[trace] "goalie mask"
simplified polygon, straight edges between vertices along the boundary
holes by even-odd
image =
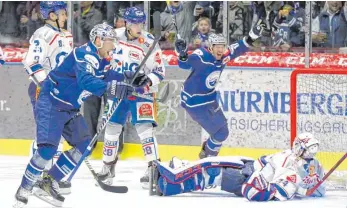
[[[305,159],[310,159],[314,157],[318,151],[319,145],[319,141],[316,139],[314,137],[311,133],[302,133],[296,137],[293,146],[293,150],[296,156],[301,157]]]

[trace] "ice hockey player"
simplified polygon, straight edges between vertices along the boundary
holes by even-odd
[[[324,175],[324,171],[318,160],[314,158],[319,149],[319,141],[310,133],[302,133],[295,139],[292,150],[288,150],[271,155],[262,157],[254,163],[255,172],[250,176],[242,187],[242,194],[250,201],[268,201],[272,200],[283,201],[292,199],[294,196],[305,197],[308,189],[312,188],[316,183],[322,179]],[[326,190],[324,182],[318,188],[311,196],[314,197],[324,197]]]
[[[0,48],[0,67],[5,64],[5,60],[1,46]]]
[[[191,71],[190,75],[184,83],[181,92],[181,104],[194,121],[203,127],[210,136],[203,144],[199,157],[217,156],[224,140],[228,137],[229,133],[226,119],[217,101],[217,93],[215,89],[222,72],[228,62],[233,59],[243,54],[248,51],[250,46],[259,38],[263,36],[270,36],[269,31],[265,29],[265,24],[260,20],[251,30],[248,36],[236,43],[232,44],[226,48],[226,39],[220,34],[211,34],[208,38],[207,47],[203,47],[195,50],[192,54],[188,56],[186,40],[177,39],[175,43],[175,49],[179,56],[178,64],[180,68]]]
[[[115,30],[110,26],[106,24],[98,24],[90,31],[90,41],[84,45],[73,49],[73,50],[58,67],[51,71],[41,85],[41,90],[36,105],[37,139],[38,149],[33,156],[27,166],[20,186],[15,194],[16,202],[15,207],[19,207],[28,203],[28,196],[32,190],[35,183],[37,182],[37,190],[33,192],[34,195],[55,206],[61,206],[65,198],[59,192],[58,182],[73,170],[92,139],[87,126],[79,111],[80,105],[90,94],[100,96],[107,91],[108,96],[121,99],[131,95],[134,90],[133,87],[120,81],[124,80],[124,75],[111,70],[104,71],[105,67],[109,63],[106,58],[115,48],[117,37]],[[41,181],[37,181],[46,165],[53,157],[57,150],[61,135],[63,135],[66,140],[73,148],[62,153],[59,157],[57,161],[44,177]],[[127,79],[132,79],[132,74],[128,74]]]
[[[106,183],[111,184],[115,175],[115,165],[118,159],[117,153],[119,146],[119,136],[122,132],[122,128],[126,121],[129,114],[131,115],[131,123],[134,125],[141,142],[145,158],[149,163],[154,160],[158,160],[159,156],[156,138],[154,134],[154,130],[157,125],[156,118],[156,106],[155,102],[142,98],[132,96],[127,99],[121,101],[106,128],[103,153],[103,168],[98,174],[99,178]],[[113,61],[113,69],[120,73],[128,71],[134,71],[148,51],[154,40],[153,35],[143,30],[144,25],[146,18],[144,11],[137,7],[130,7],[125,10],[124,15],[126,26],[116,30],[119,41],[119,47],[116,47],[115,58]],[[158,45],[152,53],[145,65],[143,73],[143,81],[147,83],[145,87],[137,88],[136,93],[145,94],[153,97],[154,93],[158,91],[158,86],[165,76],[165,70],[161,56],[162,52]],[[148,188],[148,170],[140,180],[141,183],[144,188]],[[109,99],[108,103],[110,107],[115,100]]]
[[[26,71],[29,75],[29,77],[32,81],[29,85],[28,92],[33,109],[34,114],[34,118],[36,118],[35,103],[40,90],[39,84],[45,79],[48,73],[61,63],[64,59],[73,49],[73,39],[71,33],[63,29],[67,19],[66,3],[62,1],[42,1],[40,4],[40,12],[46,24],[35,31],[30,40],[30,46],[27,54],[23,61]],[[70,193],[71,183],[66,181],[62,181],[58,183],[62,193],[66,194]],[[31,157],[37,149],[36,141],[34,140],[31,146],[30,155]],[[62,139],[59,144],[57,153],[55,157],[58,157],[62,150],[63,146]],[[46,171],[50,169],[53,164],[53,158],[45,168]]]
[[[294,196],[299,196],[304,197],[307,189],[313,187],[323,176],[323,170],[318,161],[314,156],[318,150],[318,141],[313,138],[312,134],[305,133],[298,136],[295,142],[294,148],[272,155],[264,156],[255,161],[250,158],[239,156],[225,156],[207,157],[191,163],[174,157],[170,162],[169,167],[161,162],[154,162],[154,170],[152,175],[154,183],[150,185],[153,187],[152,194],[167,196],[219,187],[223,190],[234,194],[238,196],[244,196],[248,199],[253,201],[284,200],[290,199]],[[325,187],[323,183],[311,196],[316,197],[320,197],[325,195]],[[271,176],[270,183],[264,180],[264,176]],[[285,167],[281,167],[283,163]],[[293,183],[294,179],[297,182]]]

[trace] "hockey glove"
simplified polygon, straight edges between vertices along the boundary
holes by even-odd
[[[136,87],[140,87],[141,88],[151,84],[151,81],[149,77],[142,71],[140,71],[137,76],[134,80],[132,84],[132,86]],[[124,74],[125,78],[129,83],[132,80],[135,73],[130,71],[125,71]]]
[[[129,97],[127,96],[131,96],[134,91],[134,87],[126,83],[122,82],[118,82],[114,80],[108,83],[107,95],[109,99],[114,99],[116,98],[121,99],[125,99]]]
[[[253,42],[261,37],[270,37],[271,35],[271,30],[267,29],[266,26],[265,22],[263,22],[260,18],[258,21],[251,30],[250,29],[249,35],[247,39],[247,43],[251,45],[253,45]]]
[[[175,49],[176,53],[180,54],[179,55],[179,59],[183,61],[185,61],[188,57],[188,53],[187,55],[188,49],[187,44],[185,40],[181,39],[177,39],[175,42]]]

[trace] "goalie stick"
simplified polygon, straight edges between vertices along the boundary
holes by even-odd
[[[347,157],[347,153],[345,153],[339,161],[331,168],[327,174],[325,174],[323,178],[313,187],[306,192],[306,196],[308,196],[312,195],[315,190],[332,174],[346,158]]]
[[[126,186],[112,186],[104,183],[98,178],[97,174],[89,162],[87,156],[92,152],[94,144],[97,142],[97,139],[99,135],[106,126],[122,99],[118,99],[117,101],[112,107],[109,112],[106,116],[106,118],[102,123],[88,146],[86,150],[81,157],[81,158],[74,169],[71,173],[67,181],[71,181],[72,178],[75,174],[77,170],[82,163],[84,161],[87,167],[92,174],[94,178],[102,189],[109,192],[118,193],[127,193],[128,191],[128,187]],[[155,48],[159,41],[160,37],[160,30],[161,26],[160,21],[160,12],[156,11],[153,15],[153,19],[155,35],[156,36],[154,41],[141,63],[137,68],[133,77],[131,81],[130,80],[130,84],[132,84],[140,71],[144,66],[147,60]]]

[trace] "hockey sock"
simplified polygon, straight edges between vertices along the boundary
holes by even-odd
[[[32,190],[33,186],[41,175],[45,167],[53,157],[57,149],[58,148],[52,145],[39,145],[38,149],[33,155],[25,171],[21,184],[22,187],[28,190]]]
[[[56,181],[59,181],[69,174],[76,166],[77,162],[78,162],[82,155],[78,149],[74,148],[73,148],[68,151],[64,151],[60,156],[57,161],[49,171],[48,174],[52,176]]]

